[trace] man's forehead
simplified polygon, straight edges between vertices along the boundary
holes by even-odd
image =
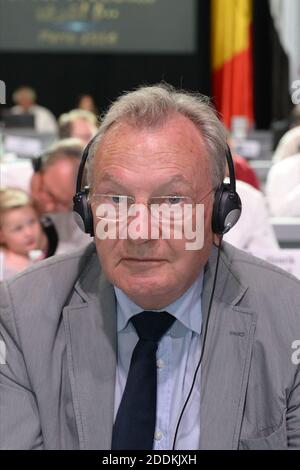
[[[172,147],[183,145],[185,148],[200,151],[205,153],[205,145],[203,139],[199,130],[191,120],[178,113],[171,116],[163,122],[158,125],[141,125],[124,120],[113,124],[104,135],[98,149],[98,153],[106,152],[112,149],[125,147],[133,142],[138,145],[152,144],[154,148],[156,141],[160,146],[164,142]],[[159,154],[159,146],[156,153]]]
[[[181,174],[170,174],[166,177],[165,176],[159,181],[160,185],[162,185],[166,186],[171,184],[175,184],[180,183],[178,184],[190,186],[191,185],[190,181],[185,175]],[[112,172],[110,173],[109,171],[105,171],[99,175],[98,183],[106,183],[106,182],[121,186],[124,184],[124,179],[121,178]]]
[[[66,194],[71,191],[74,191],[75,187],[76,177],[76,171],[74,170],[78,167],[68,161],[62,161],[64,160],[53,163],[55,164],[49,166],[43,174],[43,189],[54,195],[59,196],[65,197]]]
[[[184,186],[195,186],[195,179],[202,181],[208,177],[208,163],[207,152],[198,130],[193,123],[183,116],[179,116],[165,123],[165,125],[157,128],[137,128],[125,122],[120,123],[106,133],[98,149],[94,166],[95,178],[94,182],[98,185],[107,181],[121,185],[124,180],[129,184],[133,181],[140,184],[154,184],[157,188],[167,184],[180,184]]]
[[[77,170],[80,164],[80,160],[77,156],[73,155],[69,155],[62,152],[57,154],[57,159],[47,166],[46,164],[43,174],[44,174],[45,178],[54,176],[57,178],[64,178],[68,175],[73,175]]]

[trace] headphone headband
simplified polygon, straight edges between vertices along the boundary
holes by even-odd
[[[236,191],[236,179],[234,165],[232,154],[230,148],[228,144],[226,144],[227,149],[226,150],[225,154],[229,171],[229,176],[230,182],[229,182],[231,190],[235,193]]]
[[[95,141],[96,140],[96,136],[94,136],[86,146],[82,154],[79,168],[78,173],[76,185],[76,194],[80,192],[82,189],[82,182],[85,166],[89,155],[89,151],[92,145]]]

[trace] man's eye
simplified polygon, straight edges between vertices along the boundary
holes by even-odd
[[[110,195],[110,197],[109,197],[112,203],[118,205],[122,203],[125,203],[127,199],[126,196],[116,195]]]
[[[182,198],[178,196],[171,196],[167,198],[166,197],[166,202],[171,205],[175,205],[180,203],[182,202]]]

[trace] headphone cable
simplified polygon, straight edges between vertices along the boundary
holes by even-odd
[[[212,291],[211,293],[206,323],[203,338],[203,345],[202,345],[200,358],[195,371],[191,388],[185,402],[179,417],[177,424],[173,441],[172,450],[175,450],[175,446],[177,438],[179,427],[184,413],[191,396],[196,380],[199,369],[203,358],[205,347],[208,329],[210,316],[212,305],[216,284],[218,270],[222,243],[223,237],[223,233],[220,237],[220,242],[218,248],[217,258],[215,271],[214,275]]]

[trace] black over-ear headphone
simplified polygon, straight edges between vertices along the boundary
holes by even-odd
[[[241,215],[242,207],[241,199],[236,191],[236,182],[233,158],[228,144],[225,154],[229,171],[229,183],[222,183],[215,193],[214,203],[212,217],[212,229],[215,234],[224,235],[237,223]]]
[[[229,183],[222,183],[215,193],[214,203],[212,217],[212,229],[215,234],[224,235],[236,224],[240,217],[242,208],[241,200],[236,190],[236,182],[234,166],[232,155],[229,147],[227,144],[226,156],[229,172]],[[77,178],[76,189],[76,193],[73,199],[73,209],[75,219],[80,229],[94,237],[93,218],[91,206],[88,200],[89,189],[88,185],[82,188],[82,183],[85,166],[89,153],[90,149],[96,138],[95,136],[88,144],[83,152]]]
[[[89,150],[96,139],[95,135],[87,145],[84,150],[82,155],[77,177],[76,188],[76,193],[73,198],[73,207],[74,217],[77,224],[82,231],[88,234],[93,237],[94,235],[93,218],[91,206],[88,200],[89,189],[88,185],[82,188],[82,183],[84,171],[87,159],[89,155]]]

